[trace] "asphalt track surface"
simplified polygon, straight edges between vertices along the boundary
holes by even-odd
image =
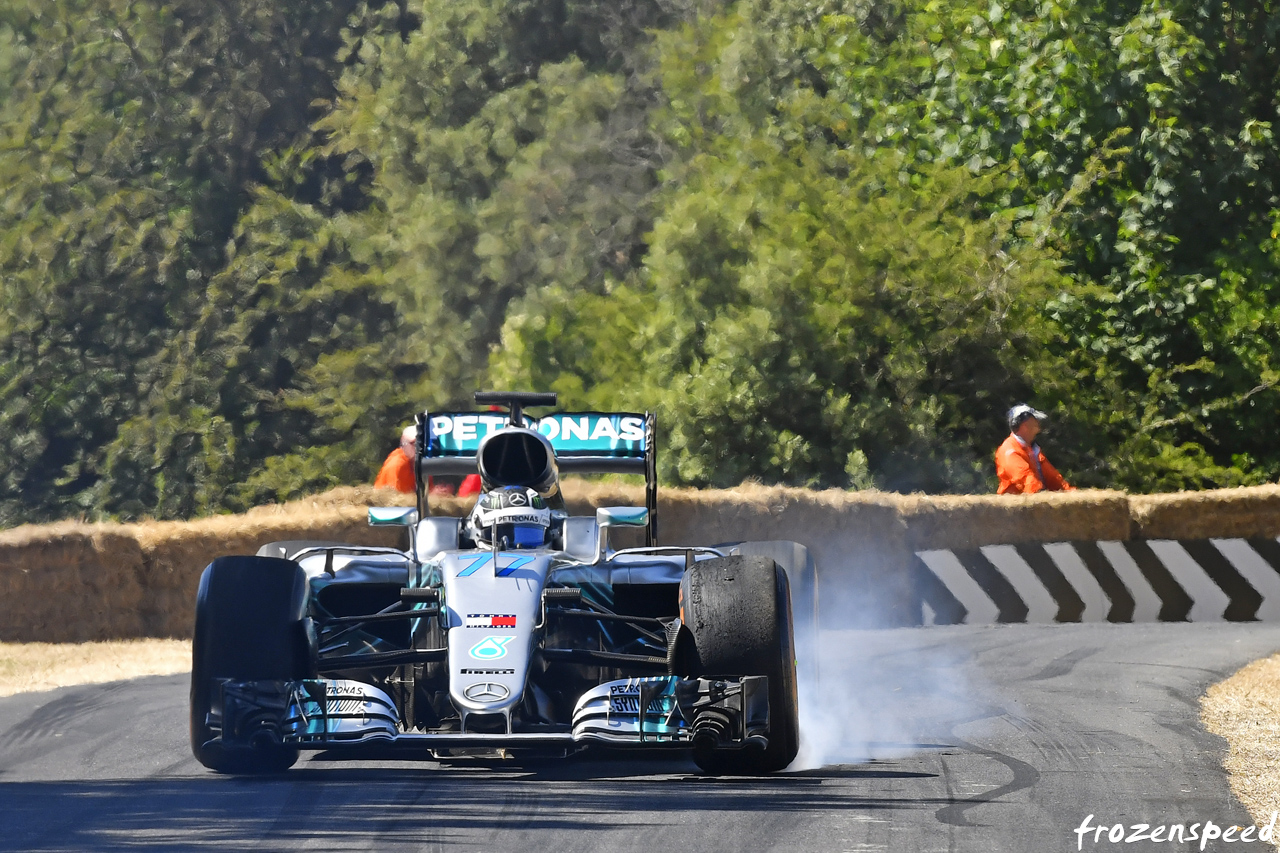
[[[625,851],[1075,851],[1075,828],[1088,813],[1096,824],[1249,823],[1247,812],[1231,795],[1220,763],[1226,745],[1198,725],[1198,697],[1208,685],[1280,647],[1280,624],[1207,624],[962,626],[825,634],[821,676],[828,714],[807,718],[810,761],[837,762],[765,778],[704,778],[682,758],[612,760],[587,757],[525,765],[339,762],[311,756],[284,776],[234,779],[207,772],[191,759],[186,739],[186,676],[161,677],[0,698],[0,850],[128,850]],[[1192,850],[1199,844],[1110,844],[1104,836],[1084,850]],[[1223,845],[1219,840],[1206,849],[1263,850],[1263,843]]]

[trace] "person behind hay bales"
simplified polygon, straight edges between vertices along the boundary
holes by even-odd
[[[374,487],[393,488],[401,492],[410,493],[415,492],[415,480],[413,466],[416,455],[415,445],[417,436],[417,427],[411,424],[402,431],[399,446],[388,455],[375,480]]]
[[[417,427],[411,424],[402,431],[399,447],[391,452],[384,462],[375,480],[374,487],[392,488],[405,493],[415,493],[415,485],[413,465],[416,455]],[[454,486],[448,483],[436,483],[433,478],[428,477],[428,490],[431,495],[454,495]],[[478,483],[479,479],[476,475],[477,486],[475,492],[479,491]]]
[[[1035,440],[1041,429],[1040,422],[1047,418],[1045,414],[1025,404],[1018,404],[1008,411],[1010,434],[1000,446],[994,456],[999,481],[998,494],[1033,494],[1043,490],[1055,491],[1075,490],[1048,461]]]

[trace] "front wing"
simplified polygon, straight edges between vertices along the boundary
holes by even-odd
[[[284,681],[223,682],[220,718],[209,721],[220,733],[217,748],[234,749],[274,744],[326,750],[360,746],[402,747],[428,751],[542,749],[570,751],[588,745],[730,749],[767,746],[769,717],[767,677],[687,678],[664,676],[613,680],[586,691],[577,702],[571,725],[536,731],[512,731],[509,716],[504,732],[403,730],[394,701],[376,686],[353,680],[323,679]]]

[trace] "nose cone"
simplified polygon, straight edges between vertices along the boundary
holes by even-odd
[[[449,629],[447,635],[451,701],[459,711],[496,713],[509,709],[522,701],[530,661],[534,630],[540,611],[542,592],[552,559],[549,555],[504,551],[499,553],[466,551],[448,554],[442,562]]]

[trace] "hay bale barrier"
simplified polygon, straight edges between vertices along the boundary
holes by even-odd
[[[807,546],[818,569],[819,623],[833,627],[879,627],[914,623],[913,606],[915,599],[912,576],[905,570],[910,561],[906,532],[891,495],[875,492],[815,491],[781,487],[744,486],[733,490],[706,492],[673,489],[659,495],[660,542],[707,545],[748,540],[793,540]]]
[[[397,505],[406,503],[405,496],[395,491],[368,487],[344,487],[311,498],[282,504],[256,508],[243,515],[216,516],[189,522],[152,522],[133,526],[143,554],[143,584],[149,592],[145,602],[145,615],[150,631],[143,636],[168,637],[189,637],[193,627],[195,596],[201,571],[214,557],[224,555],[252,555],[266,542],[302,539],[329,540],[383,547],[405,547],[405,533],[399,528],[371,528],[366,521],[368,505]]]
[[[1131,522],[1128,496],[1123,491],[1081,490],[1070,492],[1043,492],[1029,496],[935,496],[917,495],[895,496],[895,503],[908,531],[908,540],[912,551],[940,549],[971,549],[988,545],[1081,540],[1123,540],[1131,537]]]
[[[403,531],[367,526],[367,505],[403,502],[396,491],[345,488],[313,498],[254,510],[239,516],[217,516],[189,522],[144,522],[136,524],[87,524],[71,522],[17,528],[0,532],[0,642],[79,642],[137,638],[189,638],[193,627],[195,593],[202,570],[216,555],[253,554],[263,544],[276,540],[315,538],[385,546],[402,545]]]
[[[746,485],[730,490],[663,489],[659,491],[658,536],[661,544],[711,546],[745,541],[794,540],[806,546],[819,570],[820,619],[827,625],[869,627],[914,624],[918,619],[912,576],[902,569],[909,563],[906,528],[899,517],[895,495],[877,492],[815,491],[796,488]],[[572,514],[590,514],[597,506],[645,504],[643,487],[570,480],[565,483],[566,505]]]
[[[1273,538],[1280,536],[1280,485],[1269,485],[1198,492],[1184,492],[1129,497],[1129,502],[1133,528],[1130,538],[1141,539]]]
[[[143,554],[139,543],[128,526],[66,522],[48,525],[26,526],[0,532],[0,642],[80,642],[117,638],[151,636],[151,627],[141,615],[150,592],[142,581]]]
[[[1132,496],[1110,491],[1084,491],[1023,497],[906,495],[745,485],[731,490],[664,489],[659,492],[659,538],[662,543],[710,545],[747,540],[795,540],[809,547],[818,569],[822,624],[865,627],[920,624],[920,599],[913,553],[935,549],[974,549],[992,545],[1099,540],[1280,537],[1280,485],[1166,495]],[[0,531],[0,642],[78,642],[146,637],[190,637],[195,593],[201,571],[217,555],[254,553],[265,542],[293,539],[327,539],[382,546],[402,545],[403,530],[367,527],[366,508],[371,505],[404,505],[408,496],[368,487],[344,487],[307,499],[188,522],[105,524],[61,523]],[[625,481],[565,481],[566,504],[574,514],[588,514],[595,505],[643,505],[643,488]],[[464,515],[473,503],[470,499],[432,498],[433,514]]]

